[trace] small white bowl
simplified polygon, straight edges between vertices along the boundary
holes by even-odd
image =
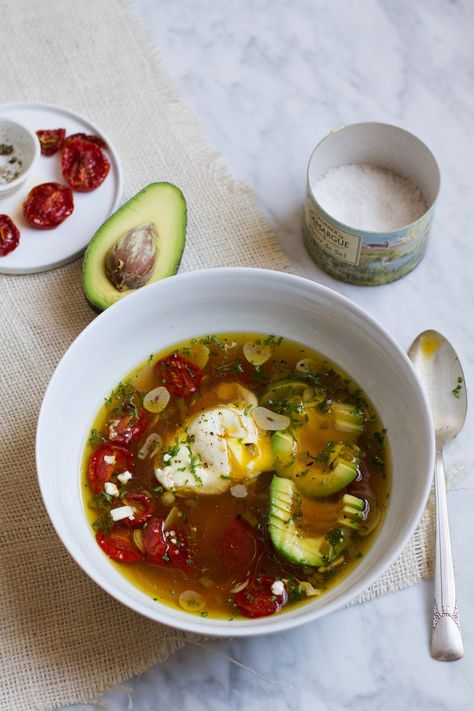
[[[308,280],[282,273],[255,269],[217,269],[188,273],[157,282],[116,303],[93,321],[77,338],[58,365],[44,397],[37,428],[37,462],[39,482],[48,513],[63,544],[88,575],[117,600],[153,620],[196,633],[223,636],[252,636],[285,630],[318,618],[346,604],[379,578],[401,552],[415,528],[427,500],[434,463],[434,439],[430,412],[413,368],[405,353],[381,326],[356,305],[336,292]],[[114,568],[95,542],[82,504],[80,468],[86,437],[92,421],[105,396],[132,368],[154,353],[192,336],[231,331],[259,332],[282,335],[320,351],[345,369],[361,386],[375,406],[387,429],[392,463],[392,488],[385,521],[367,554],[343,581],[316,600],[273,616],[252,620],[220,620],[196,616],[157,602],[136,588]]]
[[[13,146],[14,151],[13,154],[21,163],[18,174],[14,179],[7,182],[1,182],[1,178],[2,168],[7,167],[10,156],[4,156],[0,155],[0,198],[9,195],[22,186],[30,175],[40,154],[40,146],[38,138],[34,133],[18,122],[5,118],[0,117],[0,145],[4,144]]]

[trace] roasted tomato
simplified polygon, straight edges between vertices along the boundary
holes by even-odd
[[[130,529],[115,525],[111,530],[106,533],[99,529],[96,535],[96,541],[108,557],[116,561],[129,563],[138,561],[145,556],[133,543],[132,532]]]
[[[134,515],[133,519],[128,518],[123,520],[123,522],[127,527],[134,528],[141,526],[153,516],[154,508],[149,498],[145,494],[135,493],[129,493],[122,501],[122,505],[129,505],[133,507],[134,511]]]
[[[261,575],[250,580],[249,584],[242,590],[234,595],[234,603],[242,614],[247,617],[252,618],[267,616],[273,614],[286,604],[288,597],[285,587],[283,594],[277,595],[273,594],[272,589],[272,585],[276,582],[273,577]]]
[[[73,195],[70,188],[58,183],[51,182],[40,184],[32,189],[23,205],[23,210],[25,218],[31,225],[37,229],[51,229],[56,227],[62,223],[67,217],[71,215],[74,209]]]
[[[68,142],[76,140],[88,141],[97,145],[103,149],[107,149],[108,147],[107,143],[100,137],[95,135],[87,134],[78,132],[67,137],[66,141]]]
[[[78,139],[70,140],[66,139],[62,152],[62,172],[65,179],[72,189],[81,192],[86,192],[94,190],[100,186],[107,176],[110,168],[110,164],[102,149],[93,142]]]
[[[90,485],[94,492],[98,493],[103,489],[103,485],[110,480],[115,473],[122,473],[126,471],[131,471],[133,467],[133,459],[132,454],[126,447],[108,442],[101,445],[92,455],[89,462],[89,469],[88,473]]]
[[[64,142],[66,131],[62,128],[58,129],[42,130],[35,131],[40,142],[41,150],[41,154],[47,156],[55,155],[62,147]]]
[[[165,523],[163,518],[152,518],[143,529],[143,543],[146,555],[146,560],[152,564],[162,567],[174,567],[185,570],[188,566],[189,554],[183,535],[175,532],[174,537],[165,527]]]
[[[18,246],[20,239],[20,232],[16,226],[8,215],[2,214],[0,217],[0,257],[5,256],[14,250]]]
[[[118,444],[128,444],[132,441],[139,439],[146,430],[148,426],[150,417],[147,411],[142,408],[135,408],[131,406],[126,406],[121,414],[116,416],[112,415],[111,419],[107,423],[108,440]]]
[[[256,555],[257,549],[257,541],[252,527],[243,519],[237,517],[227,526],[219,545],[219,557],[222,562],[229,570],[241,573],[248,570]]]
[[[199,367],[176,353],[174,353],[156,362],[155,368],[163,383],[167,388],[171,394],[181,397],[184,397],[199,391],[202,379],[202,373]]]

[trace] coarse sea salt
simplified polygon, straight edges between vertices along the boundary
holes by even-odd
[[[340,222],[357,229],[374,232],[387,232],[399,229],[420,218],[427,209],[427,204],[420,189],[408,179],[400,176],[385,168],[365,163],[343,165],[329,170],[315,183],[314,194],[319,204],[327,213]]]

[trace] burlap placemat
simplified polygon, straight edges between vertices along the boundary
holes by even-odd
[[[2,506],[0,512],[0,617],[1,709],[44,709],[92,698],[101,691],[161,661],[187,641],[184,634],[141,618],[110,598],[85,576],[61,546],[44,511],[36,481],[34,443],[37,414],[47,382],[62,354],[93,316],[82,296],[79,262],[40,276],[9,277],[0,275],[0,458],[2,470]],[[125,198],[152,180],[168,180],[182,187],[189,209],[188,235],[182,270],[228,265],[255,266],[284,270],[290,267],[278,244],[256,209],[250,191],[232,181],[206,145],[194,119],[169,86],[133,7],[122,0],[39,2],[35,0],[3,0],[0,33],[2,53],[1,100],[37,100],[60,104],[86,115],[109,134],[120,152],[125,172]],[[358,602],[412,584],[428,575],[431,563],[431,514],[427,512],[404,554],[380,581],[359,598]]]

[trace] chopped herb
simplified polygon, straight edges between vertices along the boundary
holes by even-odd
[[[105,435],[101,432],[94,428],[93,428],[90,433],[88,440],[89,445],[90,444],[98,444],[107,441],[107,439]]]
[[[101,508],[110,503],[114,500],[113,496],[108,494],[104,491],[99,492],[101,493],[96,494],[92,497],[92,501],[93,501],[96,507]]]
[[[103,514],[93,522],[92,526],[95,531],[101,530],[103,533],[107,533],[111,527],[113,522],[109,514]]]
[[[284,338],[280,336],[270,335],[263,341],[264,345],[273,345],[278,346],[282,343],[283,339]]]
[[[339,543],[341,538],[343,537],[343,533],[341,529],[339,528],[332,528],[334,529],[329,529],[326,535],[327,540],[331,546],[335,546]]]
[[[224,364],[216,368],[221,372],[236,372],[243,373],[244,369],[240,359],[236,359],[238,360],[232,362],[228,364]]]
[[[457,384],[455,388],[452,391],[453,396],[457,398],[458,399],[460,399],[460,395],[462,387],[463,379],[462,377],[458,377],[457,380]]]
[[[251,411],[253,406],[251,405],[249,405],[245,407],[243,413],[245,416],[249,415],[249,414]]]

